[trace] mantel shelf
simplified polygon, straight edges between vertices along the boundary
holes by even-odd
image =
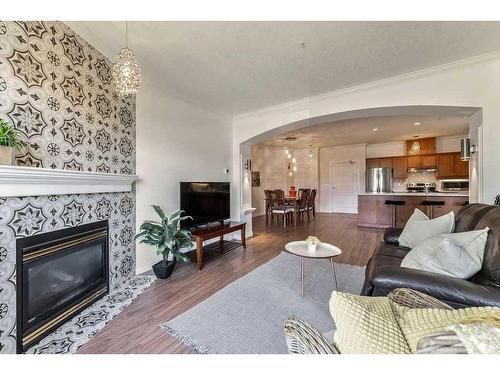
[[[128,175],[88,172],[73,171],[56,169],[27,167],[11,166],[0,165],[0,197],[16,197],[70,194],[93,193],[124,192],[128,192],[132,190],[132,183],[139,178],[135,175]]]

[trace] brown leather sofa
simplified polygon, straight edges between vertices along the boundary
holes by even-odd
[[[482,269],[470,279],[465,280],[424,271],[400,267],[402,260],[411,249],[398,245],[398,239],[402,229],[396,228],[389,228],[385,231],[384,238],[369,261],[366,271],[362,295],[375,296],[384,296],[397,288],[410,288],[432,296],[454,307],[481,306],[500,306],[500,206],[496,206],[484,204],[469,204],[461,209],[455,218],[455,232],[461,232],[490,227],[486,246]]]

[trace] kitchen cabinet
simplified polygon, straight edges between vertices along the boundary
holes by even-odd
[[[420,149],[418,155],[424,155],[435,154],[436,152],[436,138],[421,138],[423,139],[418,138],[418,139],[407,140],[406,143],[406,151],[407,155],[415,155],[413,152],[413,146],[414,142],[418,142]]]
[[[437,157],[437,178],[448,178],[453,177],[453,154],[449,153],[445,153],[447,154],[438,154]]]
[[[379,167],[382,168],[393,168],[393,158],[383,158],[379,159]]]
[[[468,178],[469,172],[469,166],[468,161],[462,161],[459,152],[452,152],[450,153],[445,153],[425,155],[413,155],[394,157],[376,158],[366,159],[366,169],[384,167],[393,169],[393,178],[397,180],[403,180],[407,178],[407,170],[410,168],[437,168],[437,179],[456,178]]]
[[[366,167],[367,169],[372,168],[378,168],[379,166],[379,159],[367,159],[366,162]]]
[[[405,180],[407,177],[407,172],[408,166],[407,161],[407,157],[403,156],[399,157],[397,157],[393,158],[393,179],[400,180]]]
[[[391,198],[383,195],[358,195],[358,206],[357,225],[363,227],[386,228],[391,225],[391,217],[392,211],[391,207],[384,204],[385,200]]]
[[[434,206],[433,211],[433,217],[441,216],[452,211],[456,214],[469,200],[468,196],[422,194],[415,193],[414,195],[405,195],[367,194],[358,196],[358,205],[357,226],[363,227],[380,228],[386,228],[391,226],[392,206],[384,204],[386,200],[401,200],[405,202],[405,205],[396,206],[396,226],[400,228],[404,227],[416,208],[425,213],[427,212],[427,207],[422,205],[422,201],[429,200],[437,200],[446,202],[441,206]]]
[[[408,168],[420,168],[422,164],[422,158],[420,155],[416,155],[414,156],[408,156],[407,158],[407,162]]]
[[[450,178],[468,178],[469,174],[469,168],[468,161],[462,161],[459,152],[450,153],[440,154],[437,155],[437,179]]]
[[[436,155],[425,155],[421,156],[421,167],[424,168],[436,168],[437,164],[437,159]]]
[[[469,172],[469,162],[467,161],[463,161],[462,162],[460,153],[454,153],[453,156],[453,173],[454,177],[457,177],[468,178]]]

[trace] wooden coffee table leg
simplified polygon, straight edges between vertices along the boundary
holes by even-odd
[[[241,229],[241,240],[243,248],[246,249],[246,225],[243,225]]]
[[[201,270],[203,267],[203,241],[201,238],[197,238],[196,242],[197,246],[197,265],[199,270]]]

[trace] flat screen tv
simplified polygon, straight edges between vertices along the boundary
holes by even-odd
[[[190,228],[214,222],[222,222],[226,219],[230,219],[230,187],[229,182],[180,182],[180,209],[184,211],[184,215],[191,216],[192,219],[183,220],[180,225],[184,228]]]

